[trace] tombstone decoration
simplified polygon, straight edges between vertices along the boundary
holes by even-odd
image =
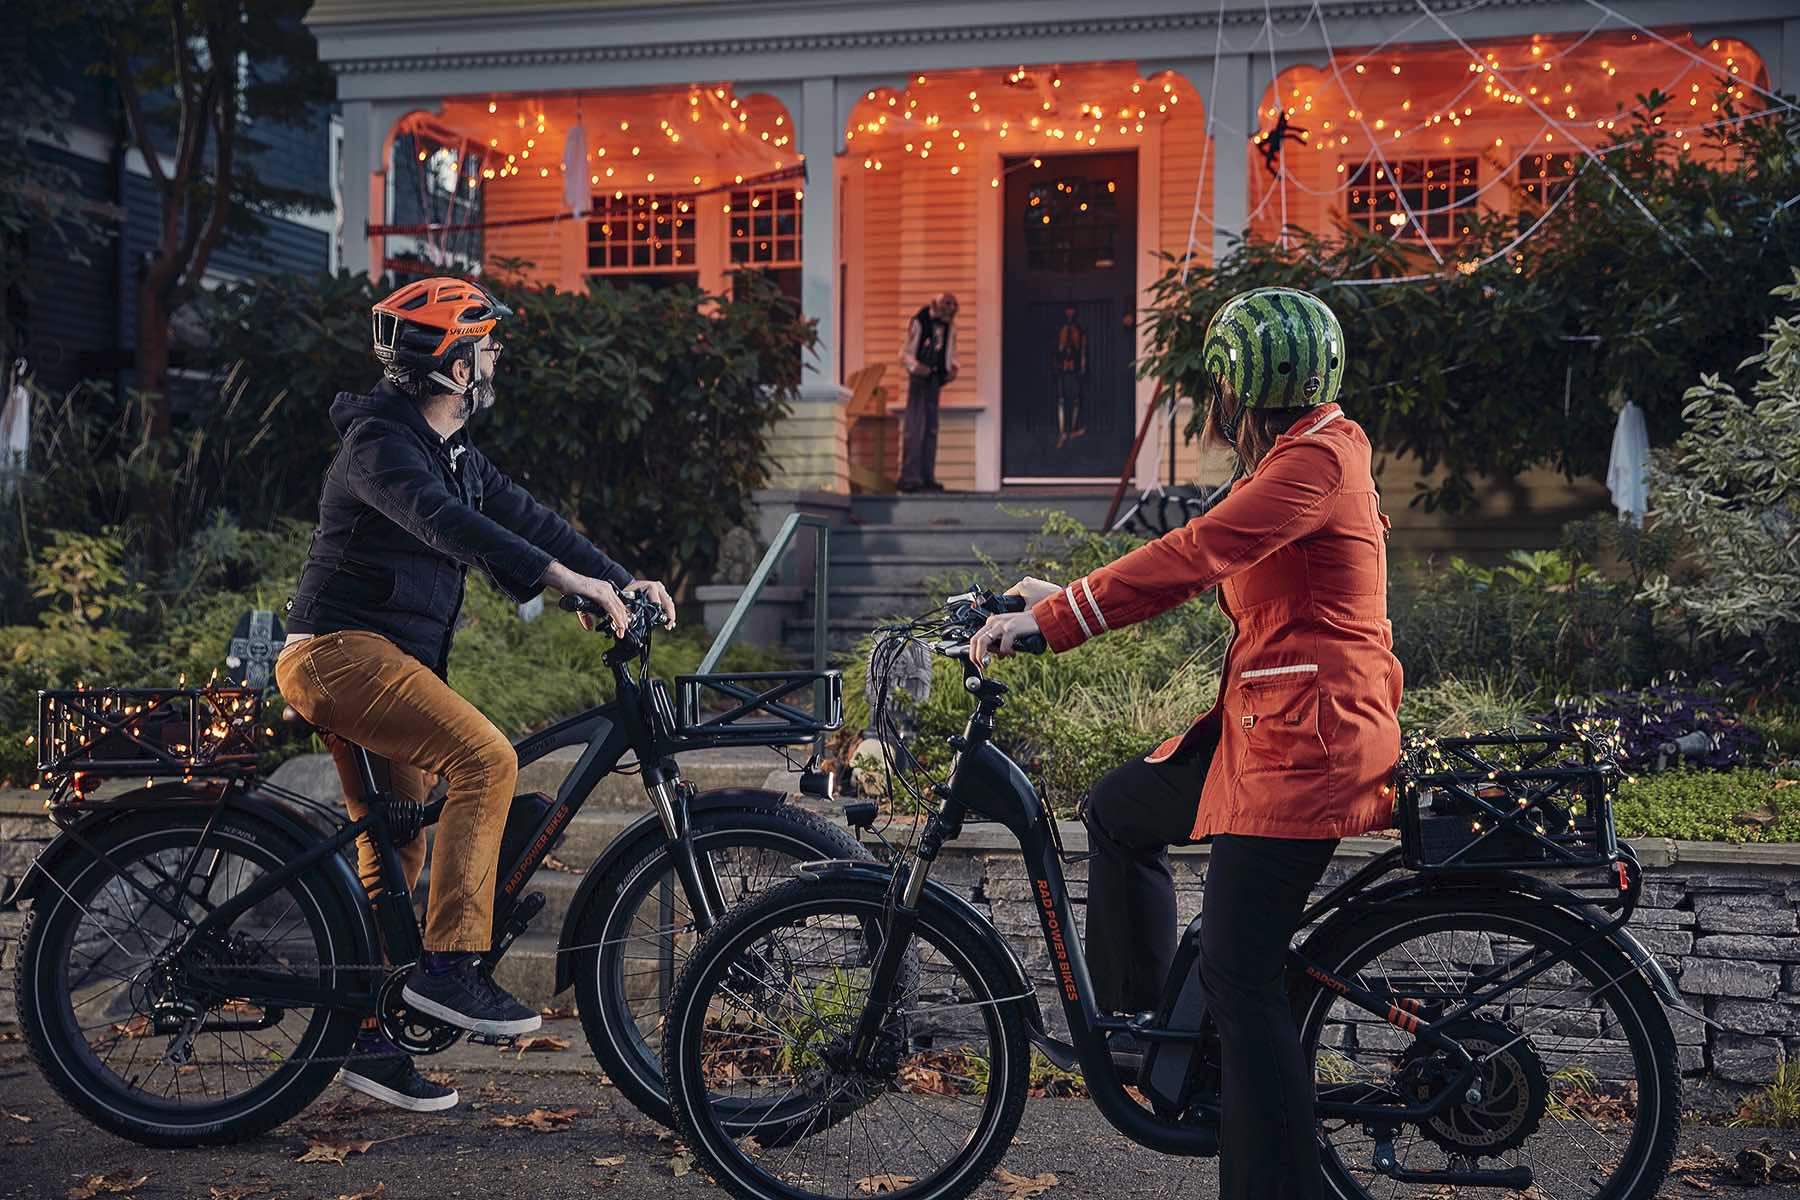
[[[273,666],[285,637],[283,627],[272,611],[252,609],[240,617],[229,640],[225,662],[227,679],[232,683],[246,687],[265,688],[271,685]]]

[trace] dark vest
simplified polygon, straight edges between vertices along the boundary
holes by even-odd
[[[931,369],[934,380],[942,381],[947,373],[948,322],[937,320],[932,314],[930,304],[925,304],[914,317],[920,326],[920,338],[916,357],[920,363]]]

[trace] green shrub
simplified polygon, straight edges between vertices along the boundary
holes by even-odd
[[[1686,430],[1673,447],[1656,455],[1652,476],[1652,511],[1656,525],[1680,537],[1689,553],[1686,579],[1663,573],[1649,581],[1648,598],[1690,620],[1709,644],[1737,657],[1752,675],[1777,686],[1793,684],[1800,655],[1800,320],[1777,316],[1764,339],[1764,350],[1743,364],[1763,368],[1748,402],[1714,372],[1684,394]],[[1793,268],[1791,282],[1772,293],[1791,302],[1800,300],[1800,268]]]
[[[817,339],[812,323],[762,273],[741,271],[724,294],[598,283],[581,293],[498,285],[515,314],[498,333],[506,348],[499,370],[497,405],[472,423],[472,436],[499,467],[643,577],[705,580],[724,532],[746,521],[751,493],[770,478],[770,432],[799,390],[803,355]],[[380,377],[369,346],[368,309],[389,286],[345,273],[338,276],[270,278],[230,285],[213,294],[207,310],[219,372],[236,371],[214,405],[200,416],[212,437],[243,446],[226,499],[245,526],[256,527],[279,515],[310,516],[316,505],[319,480],[337,442],[325,410],[338,390],[367,391]]]
[[[1622,783],[1614,802],[1615,819],[1621,836],[1736,842],[1800,842],[1800,785],[1781,779],[1771,771],[1740,769],[1726,772],[1681,771],[1633,776]]]

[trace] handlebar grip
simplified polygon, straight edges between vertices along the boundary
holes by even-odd
[[[1025,611],[1028,607],[1026,600],[1023,596],[1008,594],[999,594],[994,597],[994,610],[999,613],[1015,613]]]
[[[1048,651],[1047,641],[1042,633],[1033,633],[1016,638],[1014,642],[1014,649],[1015,653],[1036,654],[1042,654]]]
[[[572,593],[563,595],[559,602],[560,609],[570,612],[588,612],[597,613],[601,612],[599,606],[581,596]]]

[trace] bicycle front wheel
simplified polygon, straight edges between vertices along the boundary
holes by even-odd
[[[907,952],[909,963],[888,997],[873,998],[881,1019],[873,1053],[860,1058],[851,1047],[871,992],[888,889],[881,881],[801,879],[784,885],[731,912],[690,957],[672,1000],[663,1061],[679,1126],[722,1184],[742,1200],[851,1200],[882,1193],[922,1200],[960,1200],[981,1185],[1004,1154],[1022,1116],[1028,1082],[1029,1051],[1019,996],[994,993],[1012,973],[1001,949],[925,904]],[[753,1117],[759,1107],[766,1115],[764,1128]]]
[[[1394,1002],[1401,1015],[1394,1024],[1317,985],[1295,999],[1320,1101],[1418,1107],[1443,1094],[1457,1075],[1457,1064],[1401,1026],[1429,1024],[1472,1004],[1469,1013],[1442,1022],[1441,1030],[1478,1061],[1472,1099],[1461,1095],[1428,1118],[1410,1121],[1321,1116],[1320,1137],[1327,1183],[1340,1200],[1393,1200],[1398,1197],[1538,1195],[1563,1200],[1651,1200],[1676,1150],[1680,1112],[1676,1046],[1666,1016],[1649,986],[1621,950],[1574,916],[1541,904],[1456,911],[1453,895],[1442,912],[1369,912],[1311,955],[1335,974]],[[1514,1171],[1512,1184],[1452,1182],[1446,1173]],[[1521,1167],[1531,1175],[1529,1192],[1518,1181]]]
[[[593,891],[593,899],[578,923],[573,968],[579,1012],[589,1044],[610,1079],[634,1106],[662,1124],[672,1124],[662,1072],[661,1052],[666,1013],[675,981],[702,932],[660,827],[652,827],[621,857]],[[847,831],[801,809],[780,805],[766,809],[714,809],[695,814],[691,832],[695,851],[718,886],[723,909],[792,879],[796,864],[827,859],[870,859],[868,852]]]

